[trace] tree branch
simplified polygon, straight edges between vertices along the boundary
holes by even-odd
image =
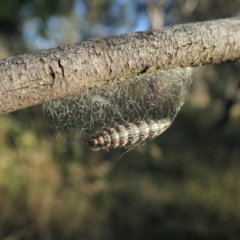
[[[240,18],[227,19],[179,25],[153,30],[135,33],[121,35],[113,37],[90,39],[79,43],[53,49],[43,50],[34,53],[30,53],[13,57],[0,61],[0,114],[3,114],[45,102],[54,99],[74,94],[100,84],[105,84],[109,81],[122,80],[127,80],[135,75],[147,72],[154,72],[158,70],[165,70],[180,67],[197,66],[205,64],[211,64],[229,61],[236,61],[240,59]]]

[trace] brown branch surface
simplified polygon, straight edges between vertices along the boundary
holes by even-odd
[[[54,99],[74,94],[99,84],[105,84],[109,81],[120,80],[126,80],[138,74],[160,70],[165,70],[178,67],[197,66],[205,64],[212,64],[230,61],[236,61],[240,59],[240,18],[233,18],[206,22],[202,22],[180,25],[153,30],[110,37],[91,39],[79,43],[57,48],[35,52],[8,58],[0,61],[0,114],[4,114],[48,101]]]

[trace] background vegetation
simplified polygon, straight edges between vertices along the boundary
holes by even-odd
[[[240,130],[240,104],[239,100],[240,70],[239,65],[229,63],[216,66],[206,66],[197,68],[193,76],[194,81],[186,103],[170,129],[152,142],[128,152],[116,163],[113,163],[125,150],[91,153],[81,142],[65,145],[58,140],[42,113],[41,106],[37,106],[0,117],[0,239],[10,240],[41,239],[105,239],[129,239],[163,239],[240,239],[240,150],[239,146]],[[156,23],[155,19],[162,19],[165,25],[237,16],[240,11],[240,2],[236,0],[221,1],[213,0],[146,1],[142,0],[131,1],[87,0],[9,0],[0,2],[0,57],[2,58],[33,50],[58,46],[79,41],[89,37],[103,36],[158,27],[160,20]]]

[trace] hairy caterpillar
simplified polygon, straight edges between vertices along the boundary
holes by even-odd
[[[163,119],[155,121],[153,120],[143,121],[138,121],[135,123],[127,123],[124,125],[118,125],[114,128],[107,128],[100,131],[90,137],[88,141],[88,144],[91,150],[96,151],[107,149],[114,149],[124,147],[132,147],[136,145],[149,139],[150,140],[158,136],[162,133],[171,125],[171,121],[168,119]]]

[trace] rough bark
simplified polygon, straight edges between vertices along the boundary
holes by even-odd
[[[240,18],[227,19],[179,25],[154,30],[96,39],[91,39],[75,44],[62,47],[35,52],[8,58],[0,61],[0,114],[4,114],[48,101],[54,99],[74,94],[87,88],[91,88],[97,84],[105,84],[109,81],[122,80],[126,80],[137,74],[154,71],[171,69],[177,67],[197,66],[205,64],[211,64],[229,61],[238,61],[240,58]]]

